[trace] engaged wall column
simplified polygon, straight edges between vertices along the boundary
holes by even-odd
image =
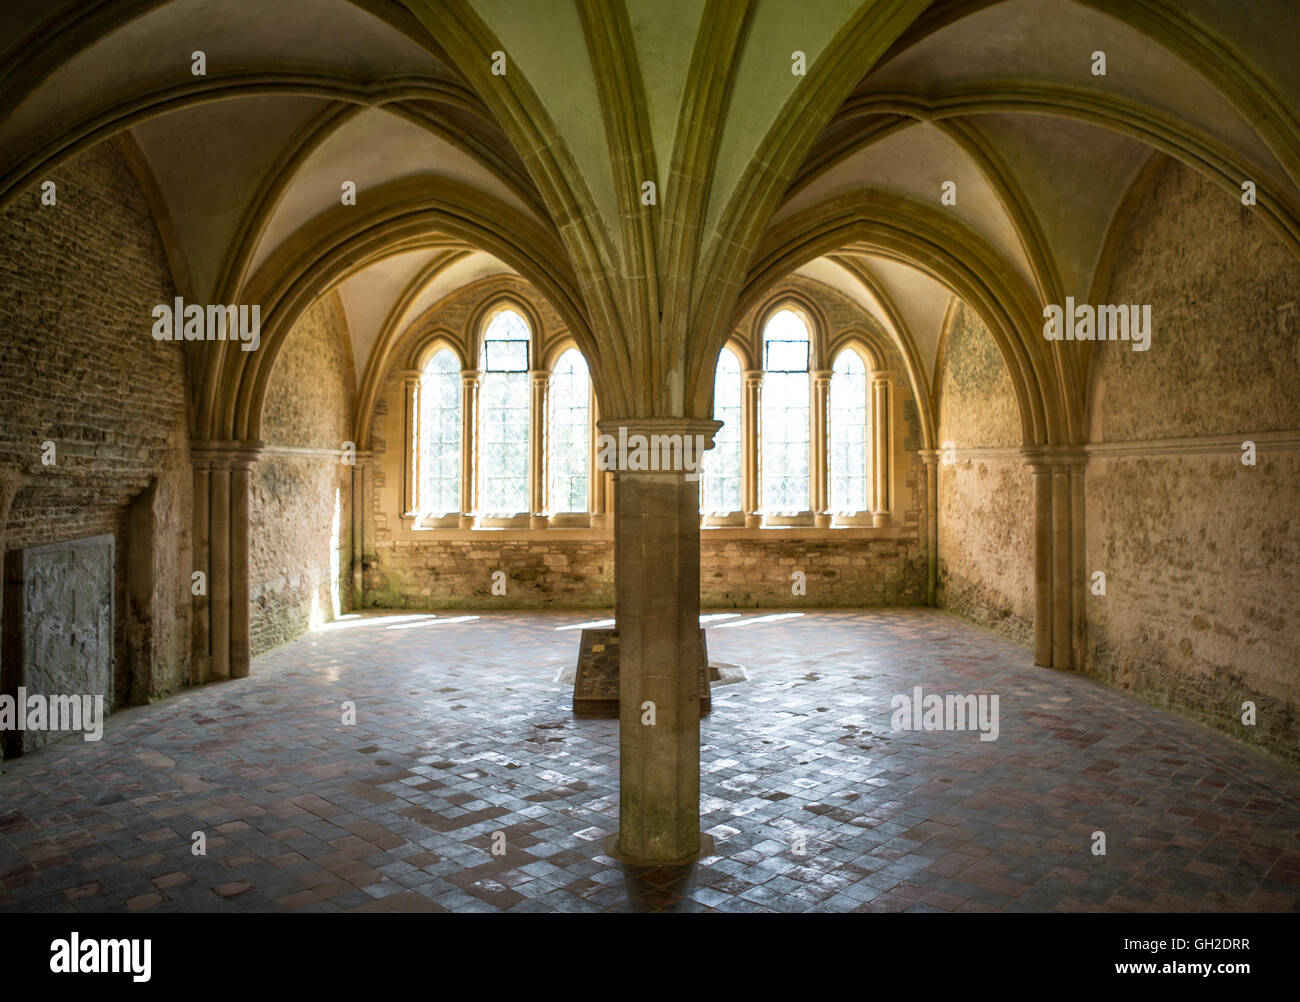
[[[250,534],[251,468],[261,450],[261,442],[214,441],[202,440],[191,443],[191,457],[195,475],[195,523],[194,570],[204,571],[206,594],[195,596],[195,623],[192,682],[248,677],[251,669]]]
[[[531,419],[532,423],[530,469],[530,528],[537,529],[546,528],[550,522],[547,513],[547,458],[549,431],[547,418],[550,378],[550,372],[543,370],[531,370]]]
[[[744,387],[742,402],[742,501],[746,528],[758,528],[763,523],[760,510],[761,467],[758,443],[759,439],[763,370],[746,370],[743,375]]]
[[[892,468],[893,458],[892,439],[893,429],[892,412],[893,396],[892,373],[881,370],[872,372],[872,409],[874,488],[873,527],[884,527],[890,525],[892,518]]]
[[[460,508],[459,526],[462,530],[474,527],[476,504],[477,438],[476,431],[481,373],[476,370],[462,370],[461,375],[462,387],[461,414],[462,418],[461,441]]]
[[[816,528],[830,528],[831,522],[829,487],[829,466],[828,441],[830,393],[832,370],[815,370],[812,375],[812,445],[811,456],[812,464],[811,475],[812,493],[811,502]]]

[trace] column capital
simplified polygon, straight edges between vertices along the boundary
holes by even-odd
[[[1086,466],[1088,457],[1083,444],[1045,444],[1021,447],[1021,454],[1034,472],[1043,473],[1051,471],[1064,472],[1082,472]]]
[[[922,449],[917,451],[918,455],[928,467],[935,464],[941,455],[941,450],[935,449]]]
[[[761,383],[765,372],[763,369],[746,369],[742,374],[746,382],[751,383]]]
[[[237,465],[247,466],[258,458],[266,443],[255,440],[222,440],[190,439],[191,464],[203,468],[222,468]]]
[[[463,384],[477,383],[481,380],[482,374],[481,370],[471,369],[467,369],[460,372],[461,379]]]
[[[882,369],[878,370],[871,370],[870,377],[873,381],[893,381],[895,378],[895,373],[891,370]]]
[[[608,418],[598,420],[597,466],[598,470],[613,472],[617,477],[625,475],[675,476],[684,474],[689,479],[699,479],[703,453],[713,447],[715,434],[723,426],[721,421],[673,416],[652,416],[648,417]]]
[[[674,416],[650,416],[652,417],[602,418],[596,422],[598,430],[603,434],[608,434],[617,437],[621,428],[626,429],[626,435],[640,434],[645,436],[656,435],[703,435],[708,442],[708,448],[712,447],[713,437],[722,426],[723,422],[712,419],[703,419]]]

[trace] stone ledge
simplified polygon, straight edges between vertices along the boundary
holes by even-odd
[[[495,542],[522,541],[612,541],[612,529],[546,527],[542,529],[520,528],[432,529],[406,529],[391,533],[390,543],[411,545],[436,542],[490,541]],[[917,528],[913,525],[878,528],[863,526],[844,526],[825,528],[809,526],[777,526],[750,528],[739,526],[707,526],[700,529],[702,542],[745,539],[771,541],[802,540],[829,541],[851,539],[910,540],[917,536]]]

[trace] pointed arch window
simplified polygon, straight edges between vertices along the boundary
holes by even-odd
[[[515,515],[529,510],[530,396],[529,369],[530,329],[524,317],[514,309],[502,308],[491,315],[484,332],[479,437],[479,510],[486,515]]]
[[[848,347],[839,353],[833,363],[830,396],[829,460],[830,464],[830,505],[833,512],[841,516],[855,515],[868,510],[868,472],[870,468],[868,425],[868,377],[865,362],[856,350]]]
[[[588,509],[588,493],[590,450],[590,381],[587,365],[581,353],[574,348],[564,352],[557,361],[552,372],[549,396],[549,430],[547,455],[549,511],[556,513],[585,513]]]
[[[762,476],[761,505],[765,516],[802,513],[810,509],[810,384],[809,379],[810,333],[807,321],[793,309],[783,308],[774,313],[764,326],[763,335],[764,374],[761,421],[761,456]]]
[[[422,367],[419,379],[419,429],[418,436],[416,508],[419,515],[428,516],[457,512],[460,505],[461,438],[461,366],[454,352],[444,347],[435,352]]]
[[[714,448],[704,453],[704,472],[702,490],[702,509],[706,514],[718,516],[741,511],[742,445],[742,401],[743,389],[741,363],[730,348],[723,348],[719,355],[715,378],[713,418],[723,424],[714,437]]]

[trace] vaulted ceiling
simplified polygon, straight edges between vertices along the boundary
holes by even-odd
[[[270,335],[263,357],[200,363],[198,435],[255,437],[257,405],[283,334],[310,303],[337,288],[346,312],[358,387],[372,380],[387,338],[461,285],[501,271],[521,274],[549,298],[587,355],[607,414],[707,414],[715,354],[738,315],[794,270],[853,295],[900,343],[918,389],[928,396],[950,301],[959,295],[983,315],[1003,351],[1020,396],[1026,443],[1081,441],[1088,346],[1043,343],[1041,305],[1095,295],[1108,267],[1106,250],[1155,156],[1174,157],[1239,196],[1244,180],[1256,183],[1259,215],[1300,253],[1300,9],[1290,0],[943,0],[748,2],[741,0],[180,0],[44,0],[0,9],[0,207],[18,197],[85,148],[109,140],[121,145],[150,199],[180,294],[199,302],[261,301]],[[356,185],[356,205],[342,204],[343,183]],[[655,205],[642,204],[645,181],[656,183]],[[205,74],[192,73],[195,52],[203,52]]]

